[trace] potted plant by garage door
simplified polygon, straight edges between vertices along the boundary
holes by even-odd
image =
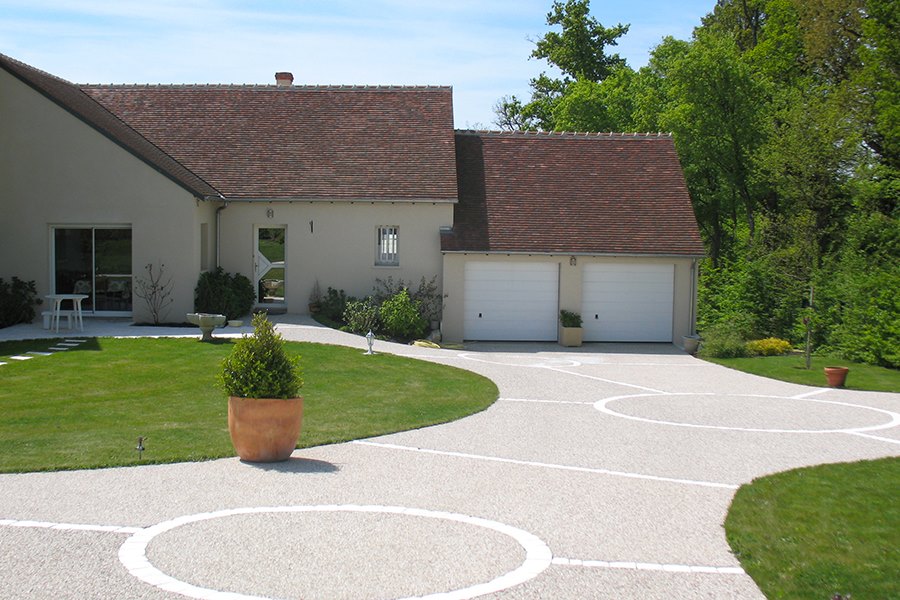
[[[250,462],[276,462],[288,459],[296,447],[302,423],[303,401],[299,394],[302,383],[298,357],[289,357],[284,348],[284,342],[264,313],[258,313],[253,318],[254,333],[237,341],[230,355],[224,359],[221,378],[223,386],[228,395],[228,424],[233,445],[240,459]]]
[[[583,336],[582,325],[582,319],[579,313],[566,310],[560,310],[560,330],[559,341],[560,345],[567,347],[577,347],[582,345]]]

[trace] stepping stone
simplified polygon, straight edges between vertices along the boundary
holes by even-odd
[[[60,343],[59,346],[72,347],[78,347],[79,345],[80,344],[72,343]]]
[[[27,354],[35,355],[40,356],[48,356],[52,355],[52,352],[34,351],[28,351]]]
[[[8,363],[3,362],[0,362],[0,366],[2,366]]]
[[[85,339],[65,339],[64,342],[75,343],[79,344],[84,342],[88,340]]]
[[[30,356],[26,356],[18,355],[16,356],[11,356],[9,357],[10,359],[22,361],[31,359],[34,357]]]
[[[66,347],[50,347],[49,350],[54,351],[66,351],[70,348]]]

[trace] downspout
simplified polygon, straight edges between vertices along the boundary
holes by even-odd
[[[216,209],[216,242],[215,265],[217,269],[220,265],[221,229],[221,213],[228,205],[228,201],[226,200],[220,194],[219,198],[225,203]]]
[[[691,292],[690,328],[690,335],[696,335],[696,316],[697,304],[698,282],[698,261],[695,257],[692,261]]]

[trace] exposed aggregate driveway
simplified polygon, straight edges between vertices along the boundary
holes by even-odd
[[[285,464],[262,466],[231,460],[74,472],[0,475],[0,598],[230,598],[379,599],[421,597],[437,599],[759,598],[763,596],[732,555],[721,527],[736,487],[761,475],[806,465],[890,456],[900,454],[900,395],[814,388],[759,378],[700,361],[667,344],[593,344],[570,350],[551,344],[471,344],[463,350],[437,350],[376,342],[375,350],[413,356],[482,373],[497,383],[501,398],[486,411],[449,424],[350,443],[299,450]],[[324,329],[303,318],[285,318],[278,328],[286,338],[366,347],[363,339]]]

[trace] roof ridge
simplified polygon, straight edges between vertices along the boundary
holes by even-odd
[[[453,86],[441,85],[365,85],[343,84],[306,85],[279,86],[275,84],[203,84],[191,83],[187,84],[137,83],[124,84],[120,83],[115,84],[91,83],[73,84],[82,89],[152,89],[169,90],[196,89],[231,90],[290,91],[342,91],[356,90],[379,91],[426,90],[451,90]]]
[[[579,132],[557,131],[538,131],[516,130],[512,131],[496,130],[484,130],[456,129],[455,133],[461,135],[469,135],[487,137],[511,137],[515,136],[541,138],[563,137],[578,138],[603,138],[626,139],[670,138],[674,135],[670,132]]]

